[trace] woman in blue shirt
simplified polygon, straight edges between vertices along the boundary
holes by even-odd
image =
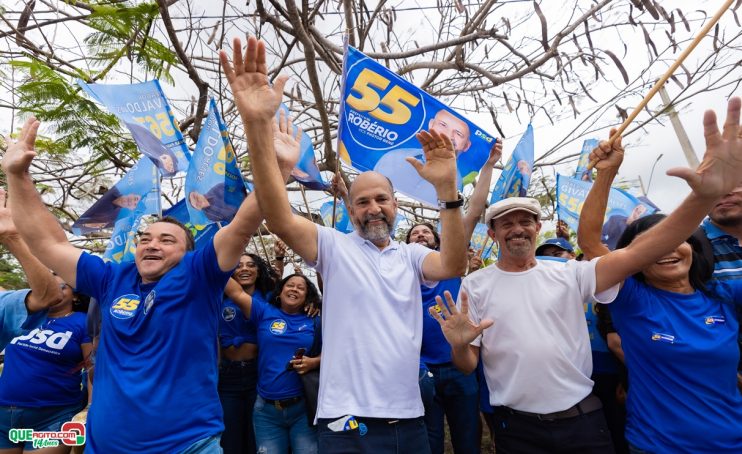
[[[0,376],[0,450],[6,453],[19,453],[35,448],[30,440],[14,442],[9,439],[10,429],[32,429],[36,431],[60,431],[63,423],[69,421],[83,408],[88,400],[83,392],[81,371],[93,350],[91,339],[87,332],[85,308],[79,308],[82,312],[75,312],[75,304],[78,300],[71,287],[57,277],[63,296],[62,300],[48,310],[45,321],[37,328],[12,339],[5,350],[5,360],[3,372]],[[59,453],[69,452],[69,448],[60,443]]]
[[[713,262],[709,257],[710,247],[704,235],[698,231],[659,260],[632,276],[626,276],[618,296],[609,306],[613,322],[621,338],[630,385],[627,403],[626,438],[633,453],[742,453],[742,396],[737,389],[736,371],[739,354],[737,343],[738,322],[735,316],[735,305],[742,303],[742,281],[712,282]],[[610,186],[621,162],[623,153],[619,139],[617,147],[598,163],[598,176],[582,209],[578,240],[585,255],[590,258],[607,254],[608,248],[600,242],[600,226],[604,217]],[[630,224],[618,240],[617,249],[625,248],[638,236],[662,220],[665,215],[649,215]]]
[[[295,454],[317,453],[316,429],[308,424],[302,382],[299,375],[319,367],[320,356],[311,358],[303,355],[312,347],[320,321],[306,316],[308,306],[319,306],[320,298],[319,293],[313,283],[303,275],[295,274],[283,279],[278,285],[274,295],[268,303],[235,290],[234,286],[228,286],[227,293],[257,327],[258,348],[258,372],[257,397],[254,408],[253,421],[258,451],[279,454],[291,452]]]
[[[222,304],[219,331],[221,352],[220,359],[218,390],[224,414],[224,422],[225,428],[221,438],[221,445],[226,454],[254,454],[256,450],[252,419],[253,409],[256,397],[258,344],[256,326],[244,316],[237,305],[230,298],[225,297]],[[238,265],[233,273],[230,282],[235,291],[247,294],[254,300],[266,301],[268,296],[273,291],[274,285],[267,263],[257,255],[245,253],[241,257]]]

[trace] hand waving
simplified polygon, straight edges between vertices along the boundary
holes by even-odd
[[[37,154],[34,148],[37,134],[40,123],[35,117],[31,116],[26,121],[21,131],[17,141],[8,140],[8,147],[2,161],[2,166],[6,174],[20,175],[27,172],[33,159]]]
[[[219,52],[220,62],[233,93],[234,101],[244,122],[263,120],[268,120],[276,113],[281,101],[285,84],[287,80],[287,76],[279,76],[273,85],[270,84],[267,75],[265,43],[251,35],[248,39],[243,60],[241,40],[236,37],[233,42],[233,55],[231,63],[225,50]]]
[[[482,320],[479,325],[473,323],[468,316],[468,296],[464,291],[460,292],[461,303],[461,312],[457,309],[455,303],[452,298],[450,292],[446,291],[444,294],[446,301],[446,306],[440,296],[436,296],[437,306],[441,313],[437,312],[436,307],[430,307],[429,312],[439,323],[446,339],[452,347],[462,347],[467,345],[474,340],[487,328],[493,325],[493,321],[488,319]]]
[[[301,128],[296,127],[297,131],[294,135],[293,131],[294,127],[291,118],[287,116],[282,108],[278,117],[273,124],[274,147],[280,167],[284,173],[290,173],[293,169],[298,161],[300,156],[300,146],[302,134]]]
[[[433,130],[428,131],[421,131],[416,136],[422,146],[425,159],[425,164],[412,157],[405,158],[416,169],[420,176],[437,188],[441,185],[451,184],[455,188],[457,175],[456,170],[456,154],[452,143],[449,137],[440,134]]]

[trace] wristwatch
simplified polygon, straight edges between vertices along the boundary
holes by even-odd
[[[458,198],[454,201],[446,201],[438,200],[438,209],[440,210],[449,209],[453,209],[462,207],[464,203],[463,195],[460,193],[458,193]]]

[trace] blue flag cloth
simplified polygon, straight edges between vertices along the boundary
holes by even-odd
[[[583,144],[574,177],[583,181],[593,181],[592,175],[592,171],[587,168],[589,161],[589,156],[593,149],[597,147],[600,142],[596,139],[586,139]]]
[[[136,235],[142,216],[138,215],[132,215],[119,220],[115,223],[114,229],[103,256],[104,260],[111,260],[118,263],[134,261],[136,248]]]
[[[202,224],[196,225],[191,222],[186,200],[182,199],[177,203],[163,212],[163,215],[172,217],[180,221],[188,228],[189,228],[195,239],[196,249],[198,249],[204,245],[208,244],[208,240],[212,238],[220,228],[218,224],[214,223],[208,224]]]
[[[300,146],[300,154],[299,159],[294,169],[292,170],[291,175],[294,179],[307,188],[315,190],[326,190],[331,186],[325,182],[317,165],[315,153],[311,138],[306,132],[302,132]],[[288,117],[290,112],[283,102],[280,106],[280,111],[276,113],[276,117],[280,115],[281,110]],[[295,125],[292,134],[295,135],[297,128]]]
[[[488,241],[489,237],[487,232],[488,228],[486,224],[482,223],[477,223],[472,235],[470,242],[471,246],[477,253],[481,250],[483,250],[481,257],[484,260],[488,259],[491,254],[493,241]],[[489,246],[485,249],[485,245]]]
[[[348,233],[354,230],[349,214],[344,204],[341,200],[338,200],[335,212],[335,229],[341,232]],[[328,227],[332,227],[333,202],[329,201],[324,203],[320,208],[320,212],[324,225]]]
[[[113,227],[119,220],[130,217],[136,217],[147,214],[160,214],[160,206],[159,175],[156,168],[148,158],[142,157],[124,176],[120,181],[89,208],[72,226],[72,230],[75,235],[80,235],[90,232]]]
[[[375,170],[390,178],[396,190],[429,206],[437,206],[437,197],[434,187],[419,176],[416,170],[404,159],[410,157],[423,160],[423,153],[415,134],[422,130],[434,130],[451,138],[456,151],[459,189],[472,182],[479,170],[486,161],[495,139],[449,107],[354,48],[347,45],[344,58],[341,101],[339,118],[338,149],[340,158],[360,171]]]
[[[505,198],[514,197],[525,197],[529,186],[534,163],[534,137],[532,125],[529,123],[526,130],[516,146],[513,153],[504,168],[493,190],[490,200],[490,205]]]
[[[164,176],[169,177],[174,175],[179,171],[187,171],[190,154],[167,101],[157,80],[134,84],[88,84],[78,79],[77,84],[90,96],[118,117],[129,130],[140,151],[153,160]]]
[[[608,246],[611,250],[615,249],[617,241],[628,225],[635,220],[658,211],[657,207],[638,199],[629,193],[617,188],[611,188],[607,205],[605,220],[601,235],[602,242]],[[573,230],[577,230],[579,222],[579,216],[588,193],[593,183],[557,174],[557,214],[560,220],[565,221]]]
[[[240,171],[237,165],[235,154],[229,139],[227,130],[219,114],[215,101],[211,98],[207,118],[201,130],[188,170],[185,181],[185,191],[190,220],[195,225],[204,225],[214,222],[231,221],[246,196],[246,188]]]

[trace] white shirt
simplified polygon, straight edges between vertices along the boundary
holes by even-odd
[[[318,409],[317,418],[336,418],[346,415],[385,418],[415,418],[424,414],[418,384],[419,359],[422,336],[422,306],[420,286],[423,282],[422,264],[426,256],[433,251],[418,244],[406,244],[393,241],[383,251],[356,233],[344,234],[330,228],[318,226],[318,253],[315,268],[322,276],[324,287],[322,321],[323,341]]]
[[[566,410],[590,394],[593,388],[591,351],[583,306],[583,302],[592,298],[599,302],[607,303],[612,301],[618,293],[619,285],[594,296],[596,283],[595,268],[598,258],[588,262],[569,261],[565,262],[538,260],[536,266],[524,272],[506,272],[493,265],[474,272],[463,280],[461,291],[469,295],[469,316],[475,324],[484,319],[493,319],[494,325],[484,331],[472,344],[480,348],[491,405],[509,407],[517,410],[543,414]]]

